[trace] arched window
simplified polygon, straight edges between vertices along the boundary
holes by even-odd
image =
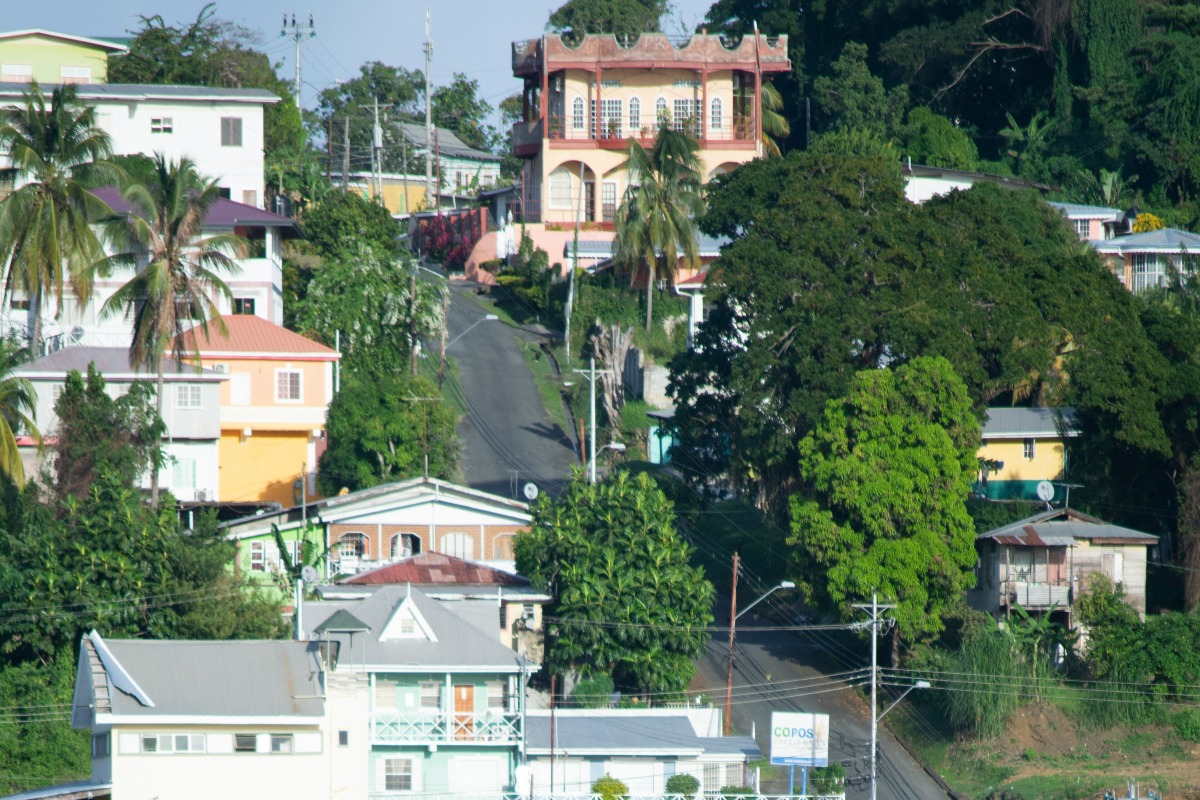
[[[515,558],[513,546],[514,537],[510,535],[502,535],[496,537],[493,542],[493,560],[500,561],[511,561]]]
[[[467,560],[474,559],[473,540],[469,535],[464,533],[446,533],[441,538],[441,550],[443,554]]]
[[[630,135],[636,137],[640,134],[641,126],[641,122],[640,99],[636,96],[629,99],[628,114],[628,126],[630,130]]]
[[[367,557],[368,552],[366,536],[362,533],[354,532],[344,534],[339,538],[338,545],[338,550],[340,558],[358,559]]]
[[[574,98],[572,106],[572,128],[577,131],[582,131],[585,127],[585,119],[584,112],[585,106],[583,98],[578,96]]]
[[[552,171],[549,177],[549,201],[551,209],[573,209],[573,192],[574,180],[570,170],[565,166],[560,166]]]
[[[408,557],[421,553],[421,540],[417,535],[409,533],[403,533],[392,537],[390,551],[390,556],[393,560]]]
[[[714,97],[711,101],[711,113],[710,130],[722,130],[722,119],[723,105],[720,97]]]
[[[670,122],[670,114],[667,102],[665,98],[659,97],[656,102],[656,124],[660,125]]]

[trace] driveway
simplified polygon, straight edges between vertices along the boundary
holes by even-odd
[[[448,355],[455,359],[460,377],[461,401],[467,410],[458,428],[464,447],[460,471],[467,486],[514,499],[525,499],[522,490],[526,483],[535,483],[540,491],[558,494],[578,461],[571,441],[546,415],[538,390],[522,352],[522,344],[535,344],[538,337],[494,320],[472,327],[490,311],[479,302],[471,285],[452,285],[448,330]]]

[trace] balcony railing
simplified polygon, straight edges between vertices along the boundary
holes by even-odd
[[[489,711],[481,713],[465,713],[420,715],[385,712],[376,712],[373,716],[372,729],[373,741],[379,744],[424,742],[451,743],[455,742],[474,743],[514,744],[520,741],[520,717],[516,714]]]
[[[602,141],[622,142],[631,137],[647,140],[653,139],[657,129],[657,123],[652,116],[643,115],[640,124],[635,129],[627,117],[605,119],[597,131],[595,121],[585,117],[581,120],[569,115],[551,115],[548,126],[549,139],[560,141]],[[674,120],[671,125],[674,129],[705,141],[753,142],[758,129],[753,117],[741,115],[706,118],[707,128],[702,132],[699,118],[690,117]],[[541,120],[516,123],[513,128],[513,145],[516,147],[538,143],[541,136]]]
[[[1071,586],[1069,582],[1046,582],[1011,580],[1004,583],[1004,594],[1009,604],[1017,604],[1027,609],[1043,609],[1055,606],[1065,608],[1071,605]]]

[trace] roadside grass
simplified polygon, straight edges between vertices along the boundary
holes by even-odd
[[[556,372],[549,356],[537,344],[521,339],[519,343],[524,358],[533,376],[544,409],[551,422],[558,427],[563,434],[571,438],[572,430],[563,402],[562,393],[562,379]]]

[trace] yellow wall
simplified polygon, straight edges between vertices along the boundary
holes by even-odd
[[[1030,481],[1055,480],[1063,478],[1064,454],[1064,447],[1061,440],[1053,438],[1041,438],[1035,440],[1035,451],[1033,459],[1025,459],[1023,451],[1023,440],[985,440],[978,453],[978,457],[1004,462],[1003,469],[989,474],[989,481]]]
[[[287,508],[293,505],[293,483],[300,475],[302,467],[308,459],[308,436],[305,431],[282,432],[253,431],[251,435],[243,440],[240,430],[223,430],[219,445],[221,497],[223,501],[277,501]],[[315,465],[308,464],[309,472],[313,471]]]

